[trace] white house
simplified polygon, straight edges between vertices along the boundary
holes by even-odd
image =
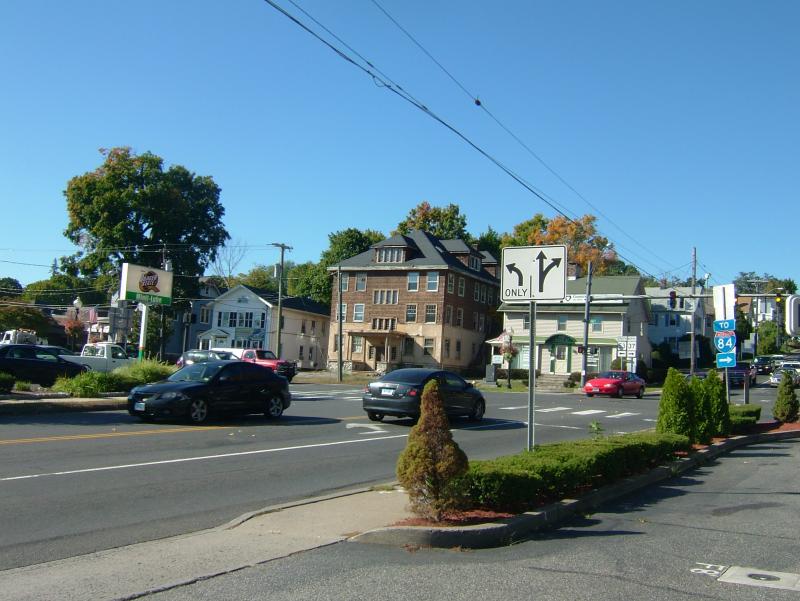
[[[198,336],[200,348],[224,347],[245,348],[265,348],[277,353],[277,329],[278,299],[275,293],[243,285],[239,285],[216,297],[211,305],[211,328]],[[326,366],[329,329],[329,307],[305,297],[283,297],[282,302],[282,330],[281,337],[282,347],[281,358],[297,362],[298,369],[314,369]]]
[[[581,371],[583,350],[587,353],[587,372],[607,371],[618,354],[620,337],[634,338],[636,359],[650,364],[651,347],[647,335],[647,325],[650,318],[647,304],[643,298],[629,298],[644,293],[639,276],[598,276],[592,278],[592,298],[590,306],[588,348],[584,348],[584,322],[586,278],[574,278],[567,281],[566,298],[562,301],[541,301],[537,303],[535,330],[535,364],[540,373],[563,375]],[[530,335],[528,305],[503,303],[499,309],[504,315],[504,330],[511,335],[511,341],[518,351],[511,368],[527,369]],[[492,345],[494,355],[499,355],[504,336],[486,342]],[[631,370],[635,369],[635,361],[629,361]]]
[[[712,304],[698,298],[691,298],[692,291],[691,287],[670,287],[666,288],[646,287],[645,291],[650,301],[651,307],[651,315],[648,327],[648,335],[653,347],[667,341],[673,352],[683,358],[689,358],[691,351],[689,341],[680,342],[681,338],[691,333],[693,318],[695,322],[695,336],[711,337],[713,326]],[[698,295],[706,293],[702,286],[697,286],[694,293]],[[674,306],[670,296],[671,292],[675,293]]]

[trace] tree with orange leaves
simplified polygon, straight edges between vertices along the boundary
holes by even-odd
[[[591,260],[595,274],[604,274],[611,264],[619,260],[611,242],[606,238],[598,234],[595,226],[596,216],[586,215],[578,219],[572,220],[560,215],[550,219],[541,214],[536,214],[533,218],[516,225],[512,234],[505,234],[502,239],[502,246],[549,245],[566,245],[569,262],[580,264],[584,269]]]

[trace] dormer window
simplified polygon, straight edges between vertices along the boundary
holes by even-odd
[[[469,268],[476,271],[481,271],[482,266],[481,263],[481,259],[478,257],[474,256],[470,256],[469,259]]]
[[[404,249],[399,247],[386,247],[377,249],[376,254],[376,262],[381,263],[399,263],[404,261]]]

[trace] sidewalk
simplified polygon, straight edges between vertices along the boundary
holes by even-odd
[[[218,528],[0,572],[4,598],[19,600],[83,600],[128,599],[217,576],[300,552],[347,540],[396,545],[427,545],[445,547],[487,547],[503,545],[541,529],[554,527],[572,515],[586,512],[604,503],[694,468],[736,448],[746,445],[800,437],[800,430],[728,438],[691,457],[594,491],[579,499],[567,500],[496,523],[456,528],[400,527],[390,526],[410,516],[405,492],[395,490],[358,490],[271,507],[243,516]],[[782,471],[776,456],[776,470]]]

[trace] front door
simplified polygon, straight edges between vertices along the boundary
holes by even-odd
[[[564,345],[556,345],[554,351],[555,364],[553,372],[559,374],[565,374],[570,372],[570,359],[571,347]]]

